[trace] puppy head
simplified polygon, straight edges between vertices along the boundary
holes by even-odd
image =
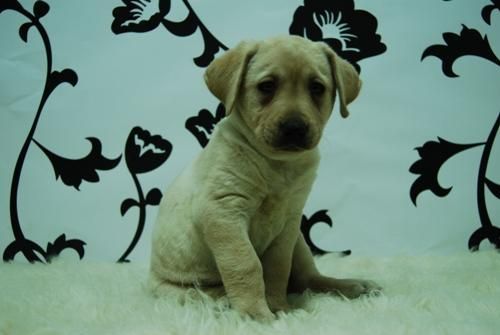
[[[205,73],[205,80],[210,91],[225,104],[227,114],[236,113],[250,131],[252,137],[251,141],[269,151],[277,152],[300,152],[314,148],[318,143],[325,125],[330,116],[337,91],[339,95],[341,116],[345,117],[349,115],[347,105],[356,98],[360,90],[361,82],[355,69],[346,61],[342,59],[324,43],[311,41],[297,36],[285,36],[258,42],[243,42],[212,62]]]

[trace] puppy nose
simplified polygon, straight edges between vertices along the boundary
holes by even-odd
[[[306,145],[306,136],[308,132],[309,128],[307,123],[305,123],[302,119],[298,118],[291,118],[284,121],[279,124],[279,128],[281,136],[281,140],[283,144],[288,145],[298,146],[300,147]]]

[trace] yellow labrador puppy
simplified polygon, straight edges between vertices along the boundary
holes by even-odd
[[[346,105],[355,99],[360,89],[361,83],[355,70],[350,64],[336,55],[326,44],[314,42],[299,37],[285,36],[258,42],[243,42],[212,62],[205,72],[205,80],[209,89],[226,106],[227,116],[218,126],[208,145],[197,158],[173,183],[163,197],[153,235],[150,279],[153,290],[158,291],[173,286],[222,287],[234,308],[257,319],[266,320],[275,318],[272,312],[288,309],[287,292],[301,292],[307,289],[324,292],[333,292],[352,299],[380,288],[371,281],[336,279],[322,276],[315,266],[313,258],[300,231],[301,215],[316,174],[319,158],[317,146],[330,115],[338,91],[341,116],[348,117]]]

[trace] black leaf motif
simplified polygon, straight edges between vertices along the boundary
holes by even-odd
[[[57,180],[60,176],[64,184],[75,187],[78,191],[82,180],[89,182],[96,182],[100,180],[96,170],[110,170],[117,166],[121,159],[121,156],[115,159],[109,159],[101,155],[102,147],[101,142],[96,138],[91,137],[86,139],[91,143],[91,151],[86,157],[79,159],[70,159],[59,156],[53,153],[42,145],[37,141],[33,139],[36,145],[42,150],[52,163]]]
[[[208,144],[210,136],[214,130],[214,126],[219,122],[225,117],[225,109],[223,104],[219,104],[216,110],[215,117],[211,112],[205,109],[200,110],[197,116],[194,116],[187,119],[185,125],[186,129],[193,134],[198,141],[201,146],[204,147]]]
[[[128,210],[132,207],[138,207],[141,205],[134,199],[128,198],[123,201],[120,208],[121,215],[124,216]]]
[[[486,184],[491,193],[497,198],[500,199],[500,185],[493,182],[487,178],[486,177],[485,182]]]
[[[491,14],[495,9],[500,10],[500,0],[491,0],[493,4],[487,5],[482,9],[481,15],[484,21],[489,25],[491,24]]]
[[[197,30],[199,26],[199,22],[197,16],[190,10],[188,15],[183,21],[177,22],[170,21],[166,19],[162,20],[162,23],[165,28],[173,34],[180,37],[185,37],[193,34]]]
[[[360,69],[358,62],[362,59],[375,56],[384,53],[387,48],[385,44],[381,42],[381,36],[376,34],[377,28],[377,19],[370,13],[363,10],[355,9],[354,0],[336,1],[310,0],[304,0],[304,5],[298,7],[294,14],[292,23],[289,29],[290,34],[295,35],[303,36],[314,41],[324,41],[342,57],[354,65],[359,73]]]
[[[113,10],[113,15],[114,19],[112,23],[111,30],[116,34],[131,32],[140,33],[150,31],[158,27],[162,20],[169,13],[171,4],[170,0],[123,0],[125,7],[118,7]]]
[[[487,239],[494,245],[497,250],[500,250],[500,229],[494,226],[482,226],[476,230],[469,238],[468,247],[470,251],[475,251],[479,250],[479,245],[480,247],[481,242]]]
[[[78,253],[80,260],[84,257],[85,252],[84,247],[86,243],[77,239],[66,240],[65,234],[61,234],[54,242],[47,244],[46,250],[33,241],[26,239],[18,239],[12,242],[5,250],[3,256],[3,261],[8,262],[13,261],[15,257],[18,253],[23,253],[29,262],[50,262],[55,257],[59,255],[64,249],[72,249]]]
[[[65,69],[61,71],[53,71],[50,75],[48,79],[47,86],[47,95],[51,95],[49,94],[59,85],[64,82],[68,83],[74,87],[77,83],[78,81],[78,77],[76,73],[76,72],[71,69]]]
[[[218,52],[222,50],[227,50],[228,48],[217,40],[200,21],[187,2],[186,3],[190,11],[187,17],[182,22],[174,22],[164,19],[162,23],[166,29],[176,36],[188,36],[194,33],[199,27],[205,44],[203,53],[194,59],[195,64],[200,67],[204,67],[208,66]]]
[[[13,261],[18,253],[23,253],[26,257],[29,262],[42,262],[47,259],[47,255],[44,249],[33,241],[24,238],[22,239],[17,239],[8,245],[3,254],[3,261],[8,262]]]
[[[31,22],[27,22],[27,23],[22,24],[19,29],[19,34],[21,39],[25,42],[27,42],[28,36],[28,32],[30,28],[34,26],[35,25]]]
[[[409,170],[411,173],[420,175],[413,183],[410,190],[410,196],[415,206],[417,205],[416,201],[419,194],[425,190],[429,190],[437,196],[442,197],[446,196],[451,191],[452,187],[446,189],[441,186],[438,181],[438,173],[443,164],[452,156],[460,152],[480,145],[484,145],[484,143],[468,144],[458,144],[446,141],[438,137],[438,141],[428,141],[421,147],[416,148],[421,159],[412,164]]]
[[[83,259],[85,251],[83,247],[87,244],[82,241],[77,239],[73,239],[67,240],[65,234],[62,234],[52,243],[49,242],[47,245],[46,260],[49,262],[55,257],[59,255],[63,250],[68,249],[72,249],[78,253],[80,259]]]
[[[39,0],[37,1],[36,1],[33,7],[33,13],[36,18],[39,19],[46,15],[49,11],[50,7],[49,6],[46,2]]]
[[[433,56],[442,60],[442,70],[445,75],[449,77],[459,77],[453,70],[453,63],[459,58],[465,56],[478,56],[490,61],[500,66],[500,59],[497,58],[490,46],[487,36],[482,37],[480,33],[474,29],[470,29],[464,25],[462,25],[462,30],[459,35],[454,33],[448,32],[443,34],[443,38],[446,44],[444,45],[433,45],[428,47],[422,54],[421,60],[429,56]]]
[[[1,13],[5,10],[13,10],[19,12],[20,12],[24,9],[23,8],[20,3],[16,0],[4,0],[0,1],[0,13]]]
[[[222,44],[217,40],[204,28],[201,29],[204,41],[205,47],[203,53],[199,56],[193,59],[195,64],[200,67],[207,67],[213,60],[218,52],[222,50],[227,50],[228,48]]]
[[[160,201],[161,201],[162,195],[161,191],[157,188],[152,188],[148,193],[146,197],[146,203],[154,206],[159,205]]]
[[[312,215],[309,219],[304,214],[302,217],[301,224],[300,228],[305,240],[311,251],[314,255],[322,255],[330,252],[324,250],[315,245],[312,240],[310,236],[312,226],[320,222],[326,223],[330,227],[334,226],[332,220],[326,210],[320,210]],[[351,254],[351,250],[346,250],[338,253],[342,255],[346,256]]]
[[[159,135],[151,135],[148,131],[138,127],[134,127],[131,131],[127,139],[125,151],[125,160],[130,171],[134,174],[149,172],[157,168],[167,160],[172,150],[172,146],[170,142]]]

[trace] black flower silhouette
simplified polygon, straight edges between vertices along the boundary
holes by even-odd
[[[181,0],[189,13],[183,21],[171,21],[165,18],[170,10],[170,0],[122,0],[125,6],[114,8],[113,13],[114,19],[111,26],[112,31],[116,34],[131,32],[141,33],[150,31],[158,27],[161,23],[168,31],[177,36],[188,36],[194,34],[197,30],[201,33],[204,43],[204,49],[201,55],[197,56],[193,60],[196,65],[200,67],[206,67],[214,58],[219,51],[229,49],[215,38],[200,20],[187,0]]]
[[[136,231],[130,244],[126,250],[119,259],[118,262],[129,262],[128,257],[138,243],[144,229],[146,222],[146,208],[148,205],[155,206],[159,204],[163,195],[160,190],[156,188],[151,189],[146,195],[146,197],[137,175],[143,173],[151,171],[157,168],[167,160],[172,150],[172,146],[170,142],[159,135],[151,135],[150,132],[139,127],[134,127],[131,131],[127,139],[125,146],[125,159],[128,168],[137,190],[138,199],[128,198],[123,201],[120,208],[122,216],[126,214],[129,209],[133,207],[138,207],[139,211],[139,218]]]
[[[438,181],[438,173],[443,164],[451,157],[460,152],[480,145],[484,145],[484,143],[468,144],[458,144],[450,142],[438,137],[438,141],[431,141],[427,142],[421,147],[416,148],[421,159],[412,164],[409,170],[412,173],[421,175],[413,182],[410,191],[410,195],[413,202],[416,206],[416,201],[419,194],[425,190],[429,190],[437,196],[442,197],[448,195],[452,188],[443,188]]]
[[[360,67],[358,63],[361,59],[378,55],[386,51],[386,45],[382,43],[380,35],[376,34],[377,26],[377,19],[367,11],[354,9],[354,0],[338,1],[304,0],[304,5],[297,8],[294,15],[292,23],[289,30],[290,34],[303,36],[315,41],[323,41],[330,45],[340,56],[348,60],[360,71]]]
[[[186,129],[194,135],[198,141],[201,146],[204,147],[208,144],[210,136],[214,130],[214,126],[221,120],[225,117],[225,109],[223,104],[219,104],[216,110],[215,116],[209,111],[205,109],[200,110],[197,116],[194,116],[187,119],[185,125]]]
[[[146,32],[154,29],[159,26],[162,20],[168,13],[170,9],[170,0],[122,0],[125,6],[115,8],[113,11],[114,20],[111,27],[112,31],[116,34],[128,32]]]
[[[148,172],[154,170],[166,161],[170,154],[172,149],[172,146],[170,142],[164,139],[159,135],[152,136],[148,131],[138,127],[132,129],[129,135],[126,143],[125,154],[126,163],[131,173],[136,174]]]

